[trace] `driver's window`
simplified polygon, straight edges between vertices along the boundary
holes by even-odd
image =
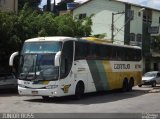
[[[73,61],[73,41],[68,41],[64,43],[62,52],[61,61],[60,70],[61,68],[60,72],[61,74],[61,78],[62,78],[66,77],[69,73],[71,69]]]

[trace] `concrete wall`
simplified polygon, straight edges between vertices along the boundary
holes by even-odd
[[[130,31],[131,33],[140,34],[142,34],[142,31],[143,27],[142,29],[143,21],[143,11],[141,11],[142,8],[134,6],[131,6],[131,10],[135,11],[134,12],[134,17],[132,21],[131,19],[131,23],[130,26],[131,24]],[[140,12],[140,17],[139,15]]]

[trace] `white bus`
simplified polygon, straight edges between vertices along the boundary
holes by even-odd
[[[142,68],[141,48],[130,46],[119,46],[104,42],[95,38],[83,38],[61,37],[41,37],[37,38],[26,40],[20,53],[16,52],[11,55],[9,63],[13,67],[13,61],[15,56],[19,54],[20,57],[18,83],[18,90],[20,95],[28,95],[41,96],[45,99],[52,97],[58,97],[63,96],[74,95],[78,98],[81,98],[84,93],[110,90],[117,89],[123,89],[123,91],[131,91],[133,86],[141,84]]]

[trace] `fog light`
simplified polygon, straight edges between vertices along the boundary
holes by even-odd
[[[19,84],[17,85],[20,87],[25,88],[25,85]]]
[[[55,91],[50,93],[53,95],[58,93]]]

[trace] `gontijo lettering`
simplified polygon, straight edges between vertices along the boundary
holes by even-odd
[[[114,69],[130,69],[130,64],[114,64]]]

